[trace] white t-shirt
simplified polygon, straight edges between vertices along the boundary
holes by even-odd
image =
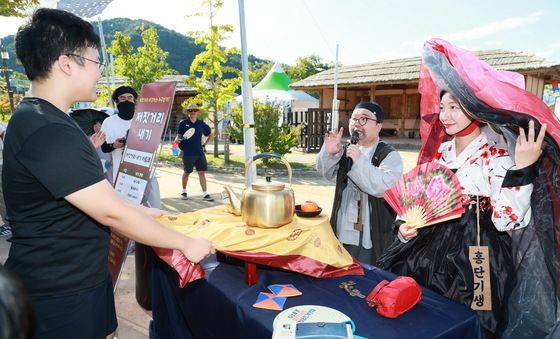
[[[131,125],[132,120],[124,120],[117,115],[113,115],[104,120],[104,121],[100,130],[106,134],[106,143],[110,144],[116,141],[117,139],[125,137],[127,132]],[[123,154],[124,148],[120,148],[112,151],[111,153],[113,164],[113,180],[115,179],[117,174],[118,170]]]

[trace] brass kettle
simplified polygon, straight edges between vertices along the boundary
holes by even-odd
[[[252,183],[250,187],[245,187],[240,200],[229,185],[223,186],[229,198],[229,205],[227,205],[230,212],[236,215],[241,215],[243,221],[249,226],[265,228],[276,228],[292,222],[295,209],[295,200],[293,190],[282,183],[271,181],[270,176],[266,176],[266,181]],[[256,154],[252,159],[248,161],[245,167],[245,177],[251,165],[254,161],[267,157],[278,158],[285,164],[288,169],[288,176],[291,187],[292,170],[288,161],[284,158],[276,154],[268,153]]]

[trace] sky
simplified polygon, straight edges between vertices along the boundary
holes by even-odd
[[[468,0],[420,0],[387,1],[377,0],[244,0],[247,52],[258,57],[293,65],[298,58],[314,54],[319,55],[324,62],[334,62],[336,58],[336,47],[338,43],[338,60],[345,66],[420,55],[422,45],[425,40],[436,37],[445,39],[456,45],[473,51],[499,49],[530,52],[560,64],[560,1],[556,0]],[[207,29],[208,19],[191,15],[201,10],[200,2],[196,0],[114,0],[100,15],[101,20],[119,17],[149,20],[181,33]],[[224,45],[231,47],[241,47],[239,5],[237,0],[223,0],[224,6],[218,13],[215,23],[233,25],[234,31]],[[0,17],[0,37],[15,33],[24,19]],[[57,0],[42,0],[47,6]]]

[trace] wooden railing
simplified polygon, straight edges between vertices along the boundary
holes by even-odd
[[[319,151],[323,143],[324,135],[330,129],[331,121],[331,116],[332,110],[325,108],[311,108],[304,110],[296,110],[287,112],[285,124],[297,126],[303,125],[300,136],[300,143],[299,147],[302,151],[310,153],[320,152]]]

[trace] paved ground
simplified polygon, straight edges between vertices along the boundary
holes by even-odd
[[[156,173],[160,186],[162,204],[166,210],[183,213],[221,204],[220,194],[223,190],[224,185],[230,185],[240,193],[244,186],[244,177],[239,174],[212,172],[207,173],[208,191],[215,199],[214,203],[203,201],[197,175],[193,174],[187,188],[190,200],[184,201],[179,198],[182,169],[174,167],[159,167]],[[117,289],[115,297],[119,324],[118,337],[122,339],[145,339],[149,336],[148,328],[151,317],[150,312],[143,310],[137,303],[135,297],[135,284],[134,255],[129,255],[125,263]],[[323,213],[330,214],[334,189],[334,184],[320,177],[314,172],[306,172],[305,174],[295,173],[292,184],[297,204],[306,200],[316,201],[323,209]],[[296,151],[286,156],[288,162],[314,163],[316,155]],[[405,171],[411,169],[415,165],[417,154],[415,150],[405,151],[399,150],[404,161]],[[419,141],[411,139],[396,139],[392,138],[386,140],[400,148],[413,149],[419,145]],[[0,237],[0,263],[4,262],[9,250],[9,244],[6,237]],[[230,145],[231,154],[243,155],[244,150],[243,145]],[[287,182],[287,178],[279,177],[274,180]]]

